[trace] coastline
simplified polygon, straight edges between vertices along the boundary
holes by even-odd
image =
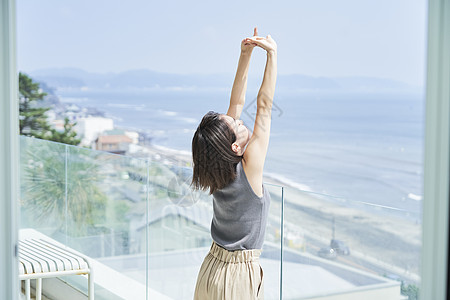
[[[335,238],[344,241],[351,251],[352,255],[338,257],[338,262],[365,270],[379,270],[374,272],[383,275],[395,274],[403,280],[417,284],[420,280],[419,273],[421,238],[421,224],[410,219],[388,214],[381,209],[372,212],[362,208],[351,207],[337,199],[326,199],[321,195],[312,191],[305,185],[293,182],[280,180],[277,174],[268,173],[263,176],[264,183],[284,188],[284,233],[286,245],[294,245],[300,240],[302,250],[315,255],[320,248],[328,246],[330,241],[333,237],[333,226]],[[191,152],[178,150],[156,145],[146,145],[149,154],[161,161],[184,167],[192,167],[192,162]],[[273,197],[272,205],[278,209],[281,195],[277,192]]]
[[[158,155],[162,158],[155,157],[159,160],[165,158],[170,161],[175,162],[181,166],[192,166],[192,155],[190,151],[180,150],[174,149],[169,147],[158,145],[153,144],[142,146],[152,155]],[[263,175],[263,182],[273,185],[279,186],[286,187],[300,191],[312,192],[310,188],[306,185],[301,184],[293,181],[278,174],[266,172]]]

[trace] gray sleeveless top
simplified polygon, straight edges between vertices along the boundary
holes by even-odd
[[[257,197],[247,179],[241,161],[236,165],[236,176],[235,180],[222,189],[218,190],[213,193],[213,218],[211,226],[211,236],[216,243],[228,250],[261,249],[263,244],[270,201],[270,195],[266,187],[263,184],[263,197]]]

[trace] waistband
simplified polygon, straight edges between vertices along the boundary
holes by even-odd
[[[235,263],[246,262],[258,261],[262,251],[261,249],[244,250],[240,250],[230,251],[223,248],[213,241],[209,253],[219,260],[225,262]]]

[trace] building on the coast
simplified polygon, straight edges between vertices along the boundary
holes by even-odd
[[[114,129],[114,124],[113,120],[109,118],[99,117],[87,117],[83,118],[77,119],[77,123],[74,127],[74,129],[77,133],[81,140],[80,146],[85,146],[94,148],[95,142],[99,135],[105,131]]]
[[[118,129],[113,129],[111,130],[107,130],[101,133],[95,141],[95,149],[109,152],[119,154],[125,154],[130,152],[130,145],[137,145],[139,141],[139,135],[137,132],[129,131]]]
[[[129,145],[133,143],[133,140],[129,137],[125,135],[99,135],[95,142],[96,148],[96,150],[105,151],[112,153],[119,154],[124,154],[128,151]]]
[[[107,130],[102,133],[102,135],[124,135],[128,137],[132,140],[132,144],[138,144],[139,142],[139,133],[134,131],[125,130],[119,129],[114,129],[110,130]]]

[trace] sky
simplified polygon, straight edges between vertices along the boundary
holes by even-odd
[[[184,74],[195,73],[207,74],[222,73],[230,74],[236,71],[242,39],[253,34],[253,27],[258,26],[260,36],[271,35],[278,45],[278,74],[299,74],[324,77],[365,76],[393,79],[417,86],[423,86],[425,77],[427,9],[427,0],[343,0],[249,1],[239,0],[216,1],[74,0],[17,0],[17,32],[18,66],[20,71],[29,72],[43,68],[73,67],[97,73],[118,72],[133,69],[148,69],[163,72]],[[259,48],[253,51],[249,74],[263,74],[266,57],[264,50]]]

